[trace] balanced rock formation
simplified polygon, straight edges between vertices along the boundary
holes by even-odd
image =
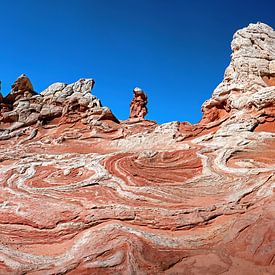
[[[134,96],[130,104],[130,119],[136,119],[134,118],[143,119],[148,112],[146,105],[147,105],[147,96],[143,90],[137,87],[133,90]]]
[[[4,117],[1,121],[0,160],[0,274],[235,274],[275,274],[275,100],[273,76],[275,33],[271,27],[258,22],[238,31],[234,36],[232,44],[232,59],[223,81],[214,92],[211,98],[203,104],[203,119],[197,124],[174,122],[159,125],[151,121],[139,119],[134,123],[116,120],[110,110],[101,106],[99,100],[89,93],[94,84],[92,80],[82,80],[70,85],[59,83],[52,85],[39,95],[21,98],[12,103],[10,112],[14,112],[14,120],[6,121],[7,111],[1,112]],[[146,97],[141,96],[143,104],[133,104],[133,117],[144,118]],[[37,118],[31,124],[27,119],[34,113]],[[20,119],[26,110],[30,114],[24,119]],[[18,122],[23,122],[17,129]]]

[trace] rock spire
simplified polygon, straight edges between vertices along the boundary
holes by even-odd
[[[137,87],[136,86],[133,91],[134,96],[130,104],[130,119],[144,119],[145,115],[148,113],[147,106],[147,96],[143,90]]]

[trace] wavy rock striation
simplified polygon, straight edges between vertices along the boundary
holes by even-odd
[[[258,22],[236,32],[232,42],[232,59],[222,82],[216,89],[211,98],[202,105],[203,117],[199,124],[173,122],[161,125],[149,120],[134,120],[120,121],[90,92],[95,82],[90,79],[82,79],[72,84],[55,83],[40,94],[35,93],[29,80],[24,76],[18,79],[9,95],[0,99],[0,274],[275,274],[275,70],[275,32],[271,27]]]

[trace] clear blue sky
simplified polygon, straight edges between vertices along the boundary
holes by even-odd
[[[258,0],[242,1],[230,0],[209,1],[159,0],[18,0],[0,0],[0,17],[1,29],[0,58],[1,62],[0,77],[4,94],[8,92],[12,83],[20,74],[25,73],[30,77],[36,91],[40,92],[54,82],[72,83],[83,77],[94,78],[96,82],[93,93],[100,98],[103,104],[110,107],[118,119],[127,119],[129,111],[129,104],[132,97],[132,89],[138,85],[147,92],[149,101],[147,118],[163,122],[178,120],[196,122],[201,118],[200,105],[211,95],[213,90],[222,79],[224,71],[230,60],[230,44],[234,31],[253,22],[261,21],[275,27],[275,1]]]

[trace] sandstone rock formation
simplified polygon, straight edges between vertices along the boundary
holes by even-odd
[[[71,85],[59,83],[52,85],[39,95],[21,98],[11,103],[9,111],[1,109],[0,162],[0,274],[244,274],[275,274],[275,89],[273,85],[275,53],[275,32],[271,27],[258,22],[238,31],[234,36],[232,44],[232,59],[224,79],[214,92],[211,98],[203,104],[203,119],[197,124],[173,122],[160,125],[148,120],[137,120],[134,124],[127,121],[118,121],[107,108],[102,107],[98,99],[89,93],[94,81],[83,79]]]
[[[134,118],[143,119],[148,112],[146,105],[147,105],[147,96],[143,90],[137,87],[133,90],[134,96],[130,104],[130,119],[136,119]]]
[[[8,95],[5,100],[6,102],[11,104],[20,99],[21,98],[28,98],[32,96],[37,94],[34,92],[32,84],[29,78],[24,74],[22,74],[22,75],[18,77],[16,81],[12,85],[10,93]]]
[[[23,134],[28,126],[47,124],[54,119],[59,119],[59,123],[75,123],[79,121],[90,126],[96,125],[104,127],[110,127],[104,121],[111,121],[115,123],[119,123],[108,107],[102,107],[98,98],[91,94],[94,83],[94,79],[81,79],[74,83],[69,85],[62,83],[55,83],[50,86],[40,94],[34,92],[30,81],[25,75],[21,75],[12,86],[11,92],[2,100],[0,112],[0,140],[5,140],[11,137]]]
[[[251,24],[246,28],[240,30],[235,33],[231,44],[232,52],[232,59],[224,74],[224,79],[214,91],[211,99],[206,101],[202,107],[204,115],[203,121],[207,123],[220,119],[229,113],[233,113],[245,109],[248,111],[254,109],[256,111],[261,110],[265,107],[268,107],[274,103],[275,67],[275,62],[274,58],[275,54],[275,38],[274,29],[264,24],[260,23],[258,24]]]
[[[20,75],[18,78],[14,83],[11,88],[12,88],[10,95],[11,94],[24,94],[26,92],[32,93],[33,92],[33,88],[32,84],[29,79],[25,74]]]

